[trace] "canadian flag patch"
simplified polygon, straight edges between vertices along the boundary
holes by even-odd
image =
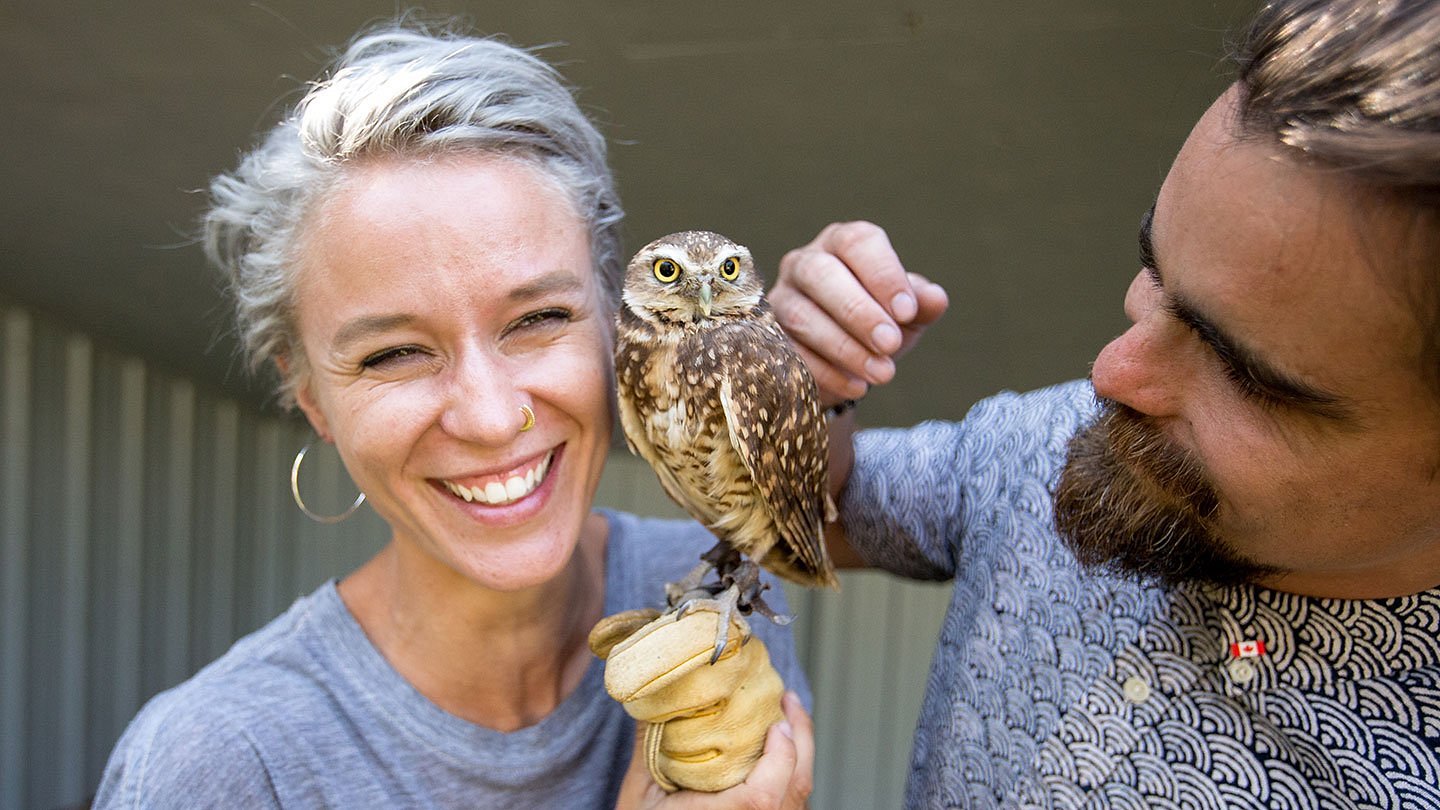
[[[1233,658],[1242,658],[1263,656],[1266,652],[1265,641],[1257,639],[1238,642],[1230,644],[1230,653]]]

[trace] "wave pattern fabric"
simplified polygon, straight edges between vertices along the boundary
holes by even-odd
[[[1052,527],[1050,494],[1069,436],[1094,413],[1093,393],[1087,384],[1074,383],[1022,395],[1004,394],[978,404],[961,423],[930,422],[905,430],[868,430],[857,436],[857,462],[841,506],[851,543],[870,563],[909,577],[956,580],[933,664],[913,750],[907,808],[1170,808],[1196,810],[1212,808],[1440,810],[1440,588],[1404,598],[1369,600],[1318,599],[1251,587],[1163,587],[1082,571]],[[1232,645],[1263,640],[1264,654],[1238,657]]]

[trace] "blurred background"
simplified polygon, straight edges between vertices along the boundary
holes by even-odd
[[[335,527],[310,524],[290,504],[285,475],[309,430],[269,404],[267,381],[248,379],[236,357],[217,283],[190,237],[209,176],[230,168],[359,27],[394,17],[402,7],[372,0],[126,0],[12,0],[0,5],[0,135],[5,171],[0,190],[0,809],[83,806],[123,725],[150,695],[180,681],[326,578],[344,575],[380,546],[383,524],[369,512]],[[1253,4],[1239,0],[707,0],[491,3],[429,2],[424,13],[465,18],[476,30],[547,48],[610,140],[632,248],[675,229],[711,228],[749,245],[764,271],[830,221],[865,218],[884,225],[910,269],[946,284],[952,311],[902,363],[899,380],[864,399],[860,418],[872,426],[961,417],[975,400],[1001,389],[1024,389],[1084,375],[1097,349],[1124,326],[1120,300],[1136,268],[1135,229],[1190,125],[1228,81],[1224,41]],[[915,717],[949,588],[847,573],[841,594],[791,594],[799,642],[814,686],[819,743],[814,808],[898,807]],[[676,514],[651,476],[617,445],[600,502],[645,513]],[[318,458],[305,491],[333,491],[335,513],[354,496],[344,472]]]

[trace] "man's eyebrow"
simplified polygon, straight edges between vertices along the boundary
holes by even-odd
[[[1347,421],[1352,418],[1353,409],[1345,398],[1301,380],[1281,370],[1225,331],[1184,296],[1166,288],[1155,252],[1151,233],[1155,209],[1153,205],[1142,219],[1139,236],[1140,257],[1146,272],[1161,291],[1166,310],[1186,326],[1213,351],[1239,385],[1263,397],[1305,413],[1336,421]]]

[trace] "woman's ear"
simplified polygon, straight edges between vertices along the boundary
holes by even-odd
[[[292,380],[290,363],[288,356],[283,355],[275,358],[276,366],[284,385],[293,385],[295,401],[318,436],[325,442],[331,441],[327,421],[311,389],[311,379],[308,373],[302,374],[300,379]]]

